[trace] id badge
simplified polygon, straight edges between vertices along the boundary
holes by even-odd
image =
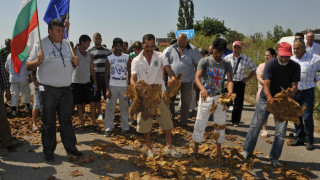
[[[39,91],[43,91],[41,92],[45,91],[44,86],[42,85],[39,86]]]

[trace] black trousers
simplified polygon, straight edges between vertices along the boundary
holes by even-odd
[[[234,101],[234,106],[232,114],[232,116],[231,120],[233,124],[239,124],[239,121],[240,123],[243,108],[243,104],[244,98],[245,88],[246,84],[244,82],[240,81],[234,81],[234,86],[233,93],[236,93],[236,97]]]
[[[41,130],[41,136],[43,148],[43,152],[46,154],[51,153],[53,154],[57,144],[56,139],[56,114],[57,112],[60,126],[60,134],[62,142],[66,151],[71,151],[76,149],[76,142],[77,142],[76,138],[75,133],[72,127],[72,123],[71,119],[73,106],[73,99],[71,87],[55,87],[44,85],[44,91],[40,91],[40,97],[42,105]]]

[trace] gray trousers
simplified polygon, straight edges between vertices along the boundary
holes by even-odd
[[[72,127],[72,123],[71,119],[73,106],[73,98],[71,88],[70,86],[66,87],[55,87],[44,85],[44,91],[40,91],[40,98],[42,106],[41,129],[41,134],[43,149],[44,154],[53,153],[56,147],[57,142],[56,141],[56,113],[58,113],[58,117],[60,126],[60,134],[62,142],[66,151],[71,151],[76,149],[76,142],[77,142],[76,138],[75,133]]]
[[[129,116],[128,110],[129,112],[128,103],[128,97],[126,96],[124,96],[126,92],[127,88],[126,86],[124,87],[110,86],[109,89],[111,93],[111,98],[106,100],[105,117],[105,127],[106,131],[112,131],[114,128],[114,114],[117,101],[119,99],[120,110],[121,118],[121,127],[123,131],[129,130],[128,120]]]
[[[186,83],[181,83],[180,91],[181,95],[180,97],[181,99],[181,111],[180,109],[181,116],[180,121],[182,124],[186,124],[189,117],[189,110],[192,98],[193,82],[190,82]],[[170,108],[172,115],[172,117],[175,117],[175,114],[174,101],[176,97],[177,96],[175,96],[171,98],[172,103],[170,104]]]

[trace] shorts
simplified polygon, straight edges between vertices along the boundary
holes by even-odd
[[[41,108],[40,104],[39,95],[39,91],[35,89],[35,87],[33,84],[33,109],[40,109]]]
[[[86,103],[86,104],[91,102],[95,102],[94,94],[94,90],[93,87],[90,82],[89,83],[83,84],[76,83],[72,83],[71,88],[72,86],[73,102],[75,104],[81,104]]]
[[[101,96],[103,96],[106,101],[106,90],[105,77],[105,73],[103,72],[97,72],[96,75],[97,86],[97,90],[95,98],[95,102],[100,102],[101,100]],[[91,80],[91,81],[93,85],[93,80]]]
[[[158,123],[163,130],[169,130],[173,128],[172,118],[171,113],[168,106],[165,103],[163,99],[162,99],[158,107],[160,109],[161,113],[161,115],[156,119]],[[141,115],[141,113],[139,113],[137,117],[137,132],[142,133],[146,133],[150,132],[152,128],[153,121],[152,119],[144,120]]]

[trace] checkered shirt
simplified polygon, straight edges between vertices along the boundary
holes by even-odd
[[[242,54],[237,58],[234,57],[233,54],[230,54],[224,58],[231,63],[232,67],[233,81],[242,81],[246,76],[246,68],[248,68],[252,71],[254,71],[258,68],[257,67],[253,61],[252,60],[252,59],[247,56]],[[241,57],[241,59],[236,72],[234,74],[235,67],[240,57]]]
[[[320,56],[315,54],[312,54],[307,52],[300,58],[302,59],[298,59],[295,55],[291,57],[292,60],[300,64],[301,70],[301,79],[299,83],[298,84],[298,90],[303,90],[315,87],[316,85],[315,81],[314,83],[314,78],[317,78],[315,79],[320,80],[320,74],[317,74],[317,73],[320,69]]]
[[[6,88],[8,88],[10,86],[8,78],[8,75],[6,71],[5,70],[4,65],[2,61],[0,61],[0,93],[1,97],[4,91],[5,93]]]

